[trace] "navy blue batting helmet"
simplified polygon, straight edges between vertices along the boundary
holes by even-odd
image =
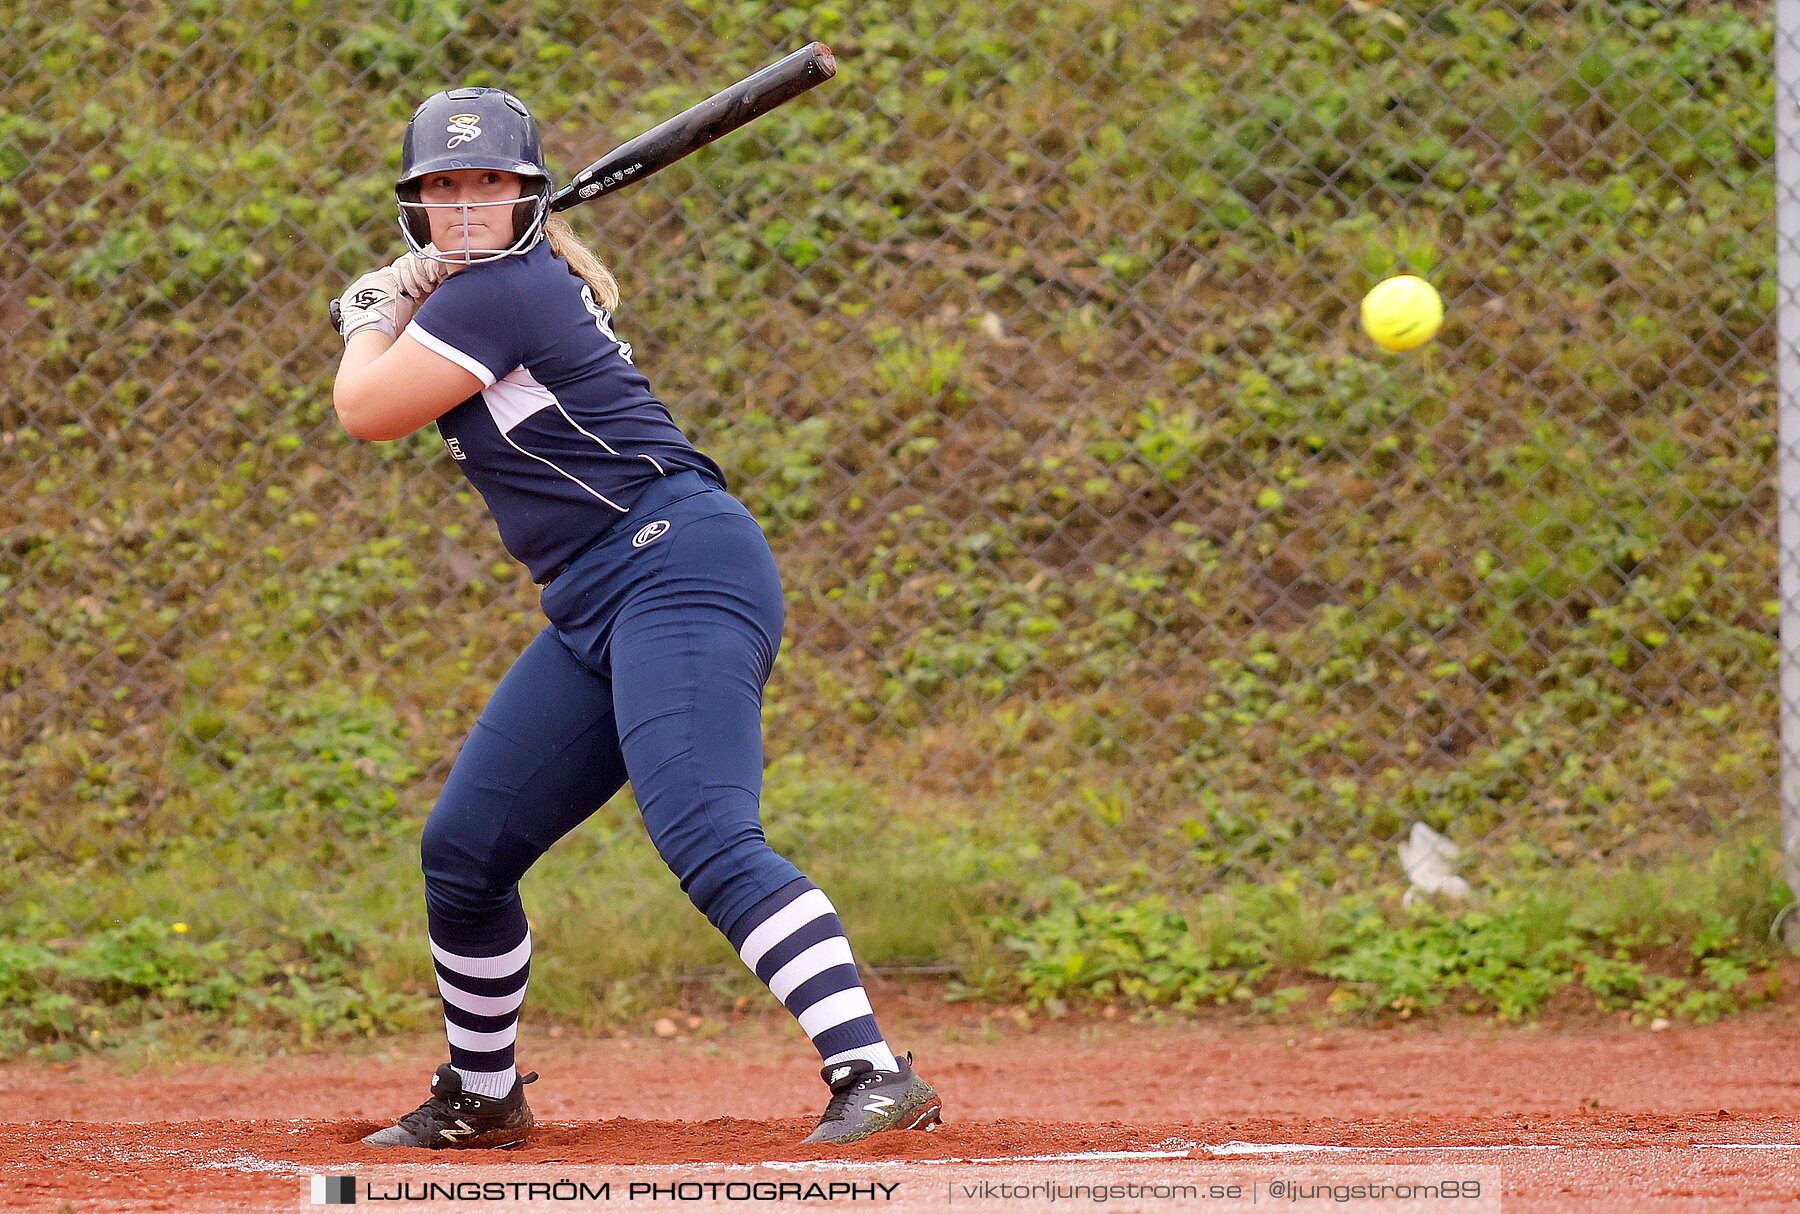
[[[498,257],[526,251],[541,238],[551,190],[550,175],[544,161],[537,124],[523,102],[504,90],[485,87],[462,87],[435,94],[417,107],[406,129],[396,190],[402,233],[412,250],[421,251],[431,241],[427,209],[420,201],[420,180],[432,173],[468,169],[499,170],[524,177],[526,195],[515,207],[514,245],[488,255]]]

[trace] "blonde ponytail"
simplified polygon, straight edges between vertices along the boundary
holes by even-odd
[[[567,263],[575,274],[589,285],[597,302],[610,311],[615,310],[620,303],[620,292],[616,279],[599,258],[575,233],[566,220],[559,216],[550,216],[545,223],[545,236],[553,252]]]

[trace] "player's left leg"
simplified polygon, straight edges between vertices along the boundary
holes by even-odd
[[[620,742],[644,820],[656,846],[690,898],[798,1020],[826,1063],[823,1074],[835,1095],[814,1141],[852,1141],[880,1130],[935,1125],[941,1107],[935,1092],[892,1052],[877,1023],[840,922],[827,896],[766,842],[760,816],[762,691],[779,646],[783,607],[778,575],[760,528],[742,507],[722,493],[677,503],[659,576],[624,605],[612,628],[610,655]]]

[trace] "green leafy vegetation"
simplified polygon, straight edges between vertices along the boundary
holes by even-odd
[[[1368,894],[1329,902],[1315,894],[1256,885],[1224,891],[1181,912],[1158,894],[1130,902],[1116,886],[1088,892],[1065,884],[1032,915],[997,917],[992,923],[1008,959],[955,991],[962,996],[1013,998],[1060,1016],[1076,1005],[1109,1004],[1139,1010],[1227,1007],[1246,1013],[1404,1020],[1440,1012],[1482,1015],[1513,1023],[1538,1021],[1549,1013],[1620,1014],[1641,1025],[1660,1018],[1706,1023],[1777,997],[1782,987],[1775,963],[1786,951],[1768,937],[1777,913],[1791,904],[1768,850],[1752,844],[1651,875],[1585,874],[1521,891],[1497,891],[1467,908],[1423,902],[1409,908]]]
[[[1766,959],[1741,916],[1719,950],[1699,910],[1659,928],[1597,926],[1557,885],[1568,874],[1670,873],[1776,825],[1773,35],[1766,5],[1136,2],[584,9],[534,0],[328,5],[75,2],[4,8],[0,118],[0,478],[1,940],[68,939],[63,964],[122,924],[179,922],[245,967],[245,989],[299,997],[244,957],[276,957],[319,992],[339,979],[280,933],[357,930],[367,975],[318,1033],[402,1022],[369,992],[429,992],[415,851],[423,814],[488,689],[541,625],[535,597],[431,432],[377,446],[345,438],[330,415],[326,300],[396,245],[389,194],[401,128],[421,93],[454,82],[505,84],[533,103],[559,174],[811,37],[834,45],[841,77],[602,207],[574,213],[626,285],[618,326],[677,419],[719,461],[772,537],[789,593],[789,628],[767,704],[769,833],[834,894],[868,962],[962,965],[968,986],[1012,998],[1290,1008],[1296,983],[1334,982],[1347,1010],[1478,1008],[1517,1019],[1575,997],[1599,1008],[1704,1018],[1747,1003]],[[622,799],[564,842],[526,883],[545,954],[533,1005],[570,1020],[630,1014],[733,963],[695,922]],[[67,1045],[141,1014],[238,1016],[142,985],[130,1010],[39,957],[0,988],[93,1010],[54,1032],[20,1021],[9,1047]],[[1438,342],[1403,360],[1377,353],[1353,329],[1362,291],[1398,269],[1430,275],[1451,306]],[[1486,900],[1463,916],[1400,915],[1394,845],[1417,820],[1453,836]],[[1269,913],[1280,931],[1235,935],[1211,903]]]
[[[252,1031],[287,1036],[305,1045],[424,1027],[432,1005],[417,995],[385,990],[368,978],[369,943],[340,928],[287,932],[268,947],[235,952],[222,940],[198,942],[186,923],[164,923],[141,915],[76,938],[0,939],[0,1053],[26,1052],[53,1058],[171,1031],[172,1022],[197,1022],[204,1029],[194,1036],[226,1040]]]

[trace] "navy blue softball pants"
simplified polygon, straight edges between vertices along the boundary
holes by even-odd
[[[690,899],[762,975],[826,938],[843,941],[836,913],[795,866],[768,847],[760,819],[762,691],[779,648],[784,609],[778,573],[760,526],[739,502],[694,472],[658,481],[623,520],[546,586],[541,603],[550,622],[501,681],[460,753],[425,828],[422,850],[431,938],[454,1064],[467,1074],[508,1074],[531,948],[518,882],[540,855],[631,782],[649,836]],[[845,943],[811,953],[817,964],[775,986],[824,1054],[884,1047]],[[762,962],[769,928],[744,952],[750,933],[773,920],[797,945]],[[813,1018],[831,1020],[824,1043],[785,989],[801,977]]]

